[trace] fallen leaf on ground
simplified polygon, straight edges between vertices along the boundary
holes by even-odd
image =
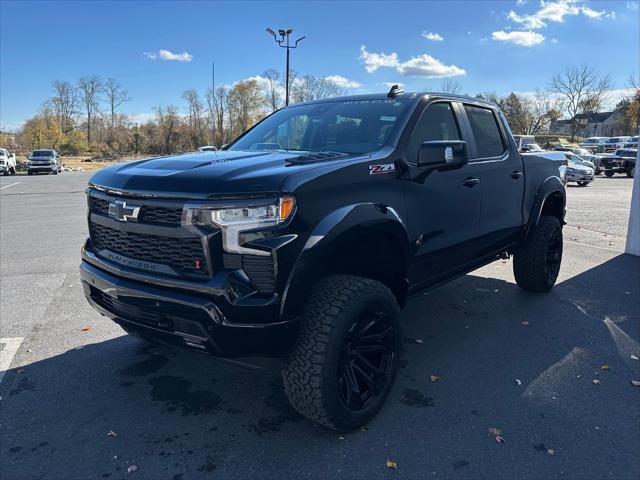
[[[522,383],[520,379],[515,379],[515,381],[519,386],[523,384]]]
[[[593,379],[595,380],[592,380],[592,382],[595,386],[596,385],[600,384],[600,381],[597,379]]]
[[[639,358],[635,355],[631,354],[630,357],[630,358],[635,360],[639,360]]]
[[[547,452],[548,454],[553,456],[554,454],[555,456],[555,450],[553,449],[548,449]]]
[[[138,468],[136,465],[130,465],[127,469],[127,473],[132,473],[139,469]]]
[[[113,431],[109,431],[107,434],[108,437],[117,437],[118,435]]]
[[[603,370],[609,370],[610,368],[610,366],[608,365],[602,365],[600,368]]]
[[[439,376],[432,374],[430,376],[431,382],[435,382],[439,380],[440,378]]]
[[[523,321],[522,320],[521,325],[525,326],[529,326],[529,322],[527,321]]]
[[[489,434],[494,435],[500,435],[502,432],[502,430],[497,428],[493,428],[493,427],[488,429]]]
[[[499,435],[496,435],[495,438],[496,442],[501,443],[506,443],[503,437]]]
[[[640,381],[636,380],[631,380],[631,384],[634,386],[640,386]]]
[[[388,459],[387,459],[385,464],[386,466],[387,467],[391,469],[397,469],[397,464],[395,461]]]
[[[80,329],[82,330],[80,331],[87,332],[91,330],[91,327],[90,326],[86,326]]]
[[[424,341],[421,339],[415,339],[415,343],[420,344],[424,344]]]

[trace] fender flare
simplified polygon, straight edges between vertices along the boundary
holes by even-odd
[[[564,219],[566,207],[566,189],[560,178],[553,176],[547,178],[541,185],[536,194],[532,209],[530,213],[529,219],[525,233],[525,239],[529,237],[539,222],[545,205],[549,198],[558,194],[562,199],[562,217],[560,220],[563,225],[565,224]]]
[[[360,203],[339,208],[325,216],[313,229],[292,268],[283,291],[280,315],[283,321],[295,319],[302,315],[310,290],[315,283],[326,274],[332,258],[338,249],[363,235],[382,234],[391,236],[401,248],[402,270],[406,274],[409,268],[410,244],[409,235],[405,224],[396,210],[385,205],[369,203]]]

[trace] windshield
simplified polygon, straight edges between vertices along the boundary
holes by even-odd
[[[589,138],[587,139],[586,139],[585,143],[598,143],[599,141],[599,139],[597,138]]]
[[[407,99],[365,99],[361,100],[329,101],[322,103],[294,106],[280,110],[267,118],[229,147],[229,150],[286,151],[335,152],[350,154],[363,154],[378,150],[387,143],[404,118],[413,102]]]
[[[34,157],[52,157],[53,155],[53,151],[49,150],[37,150],[33,151],[31,156]]]
[[[620,141],[620,138],[616,137],[612,138],[611,138],[606,141],[606,143],[616,143]]]

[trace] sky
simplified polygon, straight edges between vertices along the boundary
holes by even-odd
[[[215,60],[215,85],[226,84],[257,76],[269,68],[284,71],[285,54],[264,29],[293,28],[292,39],[307,36],[291,54],[291,67],[299,73],[333,78],[352,94],[387,91],[391,83],[401,83],[407,91],[439,91],[445,78],[453,78],[461,85],[463,93],[494,92],[500,95],[544,89],[553,74],[569,65],[589,64],[610,77],[613,85],[612,102],[622,95],[631,73],[640,78],[640,14],[638,1],[529,0],[392,2],[388,1],[324,2],[103,1],[26,1],[0,0],[0,127],[15,129],[32,116],[52,93],[51,83],[55,80],[77,81],[80,77],[93,74],[116,79],[127,88],[131,99],[120,110],[142,121],[150,117],[156,106],[173,104],[186,111],[182,93],[192,87],[203,95],[212,82],[212,64]]]

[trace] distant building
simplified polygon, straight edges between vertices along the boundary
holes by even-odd
[[[595,136],[607,137],[620,136],[627,134],[623,128],[622,115],[624,114],[619,110],[616,111],[602,112],[586,114],[580,114],[575,117],[578,123],[578,127],[576,135],[583,138]],[[568,119],[563,120],[558,120],[552,123],[550,130],[551,132],[566,135],[571,135],[571,127],[572,121]]]

